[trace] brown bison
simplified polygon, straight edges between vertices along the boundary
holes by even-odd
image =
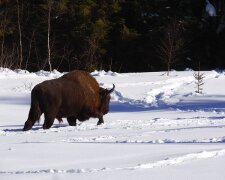
[[[43,112],[45,120],[43,125],[43,129],[49,129],[52,125],[55,118],[61,122],[63,117],[67,118],[68,123],[72,126],[76,126],[76,120],[83,121],[87,120],[91,117],[98,118],[99,120],[97,125],[104,123],[103,119],[103,115],[107,114],[109,110],[110,94],[114,90],[115,86],[110,90],[99,87],[99,85],[95,79],[89,73],[82,71],[77,70],[68,73],[57,79],[49,80],[43,82],[37,85],[32,89],[31,96],[31,105],[27,121],[25,123],[23,130],[25,131],[30,130],[37,120],[38,122]]]

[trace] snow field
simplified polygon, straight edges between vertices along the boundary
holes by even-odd
[[[105,116],[105,124],[97,126],[97,118],[81,123],[76,127],[69,127],[65,118],[62,124],[56,122],[50,130],[42,130],[43,116],[39,124],[36,124],[31,131],[23,132],[22,129],[27,117],[30,105],[30,91],[36,84],[48,79],[59,77],[63,74],[55,71],[51,74],[44,71],[33,73],[21,70],[14,71],[0,68],[0,107],[1,111],[0,128],[0,179],[101,179],[150,179],[197,179],[224,179],[225,173],[222,167],[225,162],[225,110],[225,101],[224,88],[225,76],[224,72],[209,71],[203,72],[205,76],[203,90],[203,95],[195,94],[195,85],[192,71],[172,72],[168,78],[163,72],[141,73],[131,73],[121,74],[113,72],[97,71],[92,73],[102,87],[111,88],[115,83],[116,89],[112,96],[110,107],[110,113]]]

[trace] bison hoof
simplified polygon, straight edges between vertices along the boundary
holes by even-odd
[[[105,123],[103,122],[98,121],[97,125],[101,125]]]
[[[26,121],[25,125],[24,126],[23,131],[27,131],[31,129],[33,124],[31,121]]]
[[[49,129],[51,126],[52,125],[46,124],[44,122],[43,127],[43,129]]]
[[[23,130],[23,131],[27,131],[31,129],[31,128],[24,127]]]
[[[76,124],[69,124],[69,126],[76,126]]]
[[[71,122],[70,121],[69,126],[76,126],[76,123],[75,122]]]

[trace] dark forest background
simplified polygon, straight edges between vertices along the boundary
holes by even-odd
[[[120,72],[157,71],[170,69],[183,70],[187,67],[197,69],[200,61],[202,70],[219,68],[225,69],[225,0],[210,0],[209,2],[215,7],[217,16],[210,16],[206,11],[206,0],[0,0],[0,67],[28,69],[30,71],[56,69],[60,71],[69,71],[75,69],[80,69],[90,71],[97,69],[110,70]]]

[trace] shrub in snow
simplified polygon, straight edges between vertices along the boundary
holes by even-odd
[[[195,83],[196,85],[197,90],[194,92],[201,94],[202,94],[203,87],[202,89],[202,87],[204,84],[203,79],[204,81],[204,73],[201,73],[200,70],[200,61],[199,64],[199,68],[198,72],[196,72],[194,73],[194,77],[196,81]]]
[[[194,73],[194,77],[196,80],[196,82],[195,82],[197,90],[194,92],[201,94],[202,94],[202,90],[203,90],[202,86],[204,85],[203,78],[204,80],[204,74],[199,72],[199,71],[196,73]]]

